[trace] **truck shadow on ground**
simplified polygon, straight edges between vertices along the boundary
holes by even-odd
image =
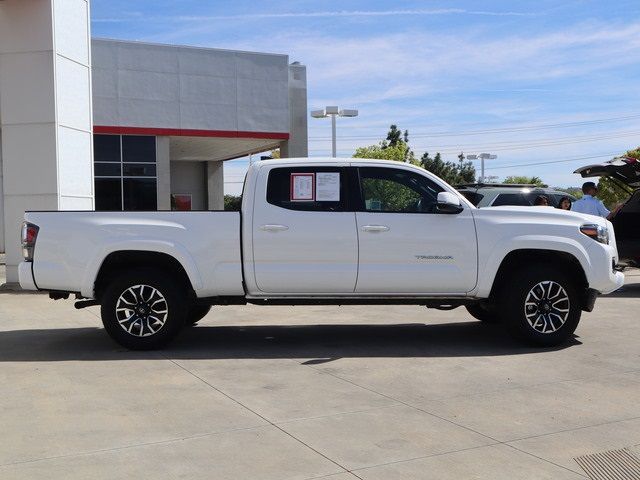
[[[507,335],[500,326],[483,324],[479,322],[437,324],[337,325],[251,326],[215,326],[207,324],[186,328],[177,340],[162,351],[136,352],[125,350],[113,343],[101,328],[79,328],[0,331],[0,362],[62,361],[77,360],[94,361],[152,359],[265,359],[294,358],[304,359],[307,364],[326,363],[340,358],[445,357],[494,356],[528,354],[551,349],[527,347],[517,342]],[[552,350],[557,350],[580,344],[575,336],[569,342]]]
[[[603,298],[607,298],[611,297],[616,298],[640,298],[640,283],[633,283],[631,284],[625,285],[621,288],[612,293],[603,296]]]

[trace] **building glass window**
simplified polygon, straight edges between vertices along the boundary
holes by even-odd
[[[96,210],[99,211],[122,211],[122,187],[120,178],[95,178],[95,188]]]
[[[156,136],[140,136],[128,135],[126,136],[122,136],[122,152],[123,162],[127,163],[148,162],[155,163],[156,159]]]
[[[156,178],[123,178],[123,194],[124,210],[140,211],[157,209],[157,201]]]
[[[94,135],[94,162],[114,162],[121,163],[121,151],[120,136],[114,135]]]
[[[157,210],[156,138],[152,136],[122,135],[94,135],[94,165],[96,210],[100,211],[143,210]]]

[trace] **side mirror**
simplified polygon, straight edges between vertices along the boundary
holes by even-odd
[[[463,208],[461,204],[460,200],[457,196],[452,193],[448,192],[438,192],[437,199],[436,210],[438,213],[449,214],[457,214],[463,211]]]

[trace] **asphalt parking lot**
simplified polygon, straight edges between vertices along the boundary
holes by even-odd
[[[595,312],[584,315],[573,342],[561,348],[544,350],[521,347],[495,326],[481,324],[461,309],[445,312],[416,307],[217,307],[196,327],[187,329],[169,350],[145,353],[125,351],[111,342],[101,328],[97,307],[76,311],[71,301],[50,301],[45,295],[0,293],[0,479],[119,479],[130,478],[179,479],[422,479],[560,479],[587,478],[574,457],[621,448],[640,454],[640,271],[630,272],[624,291],[598,301]]]

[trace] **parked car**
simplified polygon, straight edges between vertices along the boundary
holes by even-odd
[[[585,166],[574,171],[585,178],[600,176],[606,176],[611,178],[623,189],[627,190],[630,195],[629,199],[616,211],[612,213],[610,220],[615,229],[617,245],[621,260],[631,265],[640,266],[640,161],[634,158],[620,157],[603,163]]]
[[[24,260],[19,266],[20,285],[27,290],[46,290],[54,300],[76,294],[78,308],[100,304],[104,328],[115,341],[130,349],[159,348],[177,335],[183,326],[197,322],[215,305],[413,304],[445,309],[464,306],[481,321],[501,320],[513,335],[530,343],[547,346],[563,343],[576,329],[583,311],[592,311],[597,294],[610,292],[623,285],[623,274],[613,269],[618,260],[611,224],[607,220],[549,208],[500,207],[477,209],[443,180],[420,168],[404,163],[377,160],[287,159],[256,162],[250,166],[245,180],[241,211],[183,212],[26,212],[22,238]]]
[[[536,198],[541,195],[546,196],[550,206],[558,207],[561,198],[568,197],[572,203],[577,199],[565,192],[546,187],[542,187],[531,184],[501,184],[479,183],[473,183],[471,184],[463,184],[456,187],[460,193],[466,197],[469,201],[479,208],[490,206],[502,206],[506,205],[523,206],[533,206]]]

